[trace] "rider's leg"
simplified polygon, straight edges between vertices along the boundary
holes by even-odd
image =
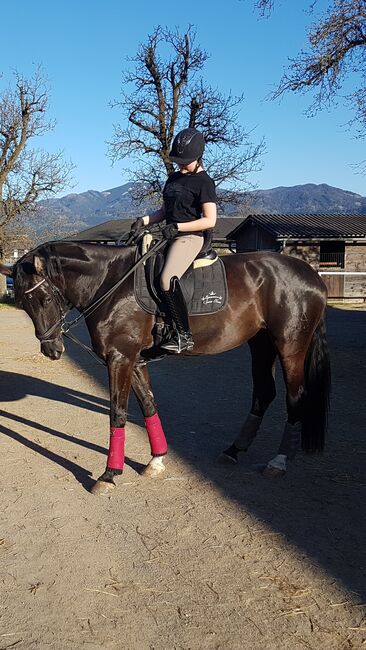
[[[169,291],[162,291],[164,299],[174,326],[166,339],[160,345],[162,349],[175,353],[179,353],[185,350],[191,350],[193,347],[193,341],[191,332],[189,326],[189,320],[187,306],[179,281],[177,277],[172,277]]]
[[[173,241],[169,249],[164,267],[161,276],[161,287],[165,301],[171,318],[175,325],[175,329],[171,334],[168,341],[162,343],[161,347],[171,352],[179,353],[184,350],[192,349],[193,345],[192,335],[189,329],[189,323],[187,307],[179,282],[179,280],[197,256],[203,245],[203,237],[198,235],[191,234],[178,237]]]

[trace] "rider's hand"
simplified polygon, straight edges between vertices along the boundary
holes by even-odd
[[[174,239],[179,231],[177,225],[173,223],[166,225],[162,230],[163,237],[167,240],[171,240]]]
[[[144,221],[142,217],[139,217],[132,223],[128,237],[128,242],[137,244],[136,243],[140,240],[140,235],[142,235],[145,226]]]
[[[131,234],[136,235],[137,235],[143,230],[144,226],[144,221],[142,217],[140,217],[136,219],[131,226]]]

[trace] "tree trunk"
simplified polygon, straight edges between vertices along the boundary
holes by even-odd
[[[0,302],[5,302],[7,298],[6,278],[5,276],[0,274]]]
[[[0,274],[0,302],[5,302],[7,298],[6,276]],[[0,263],[4,263],[3,253],[2,246],[0,249]]]

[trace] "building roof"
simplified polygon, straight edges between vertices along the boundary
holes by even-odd
[[[279,239],[333,239],[366,238],[366,215],[330,214],[251,214],[245,219],[232,231],[228,235],[231,239],[236,238],[242,228],[250,223],[257,224],[265,230]]]
[[[228,235],[234,230],[243,222],[243,217],[218,217],[216,223],[214,230],[214,241],[221,240],[225,240],[233,239]]]
[[[99,224],[96,226],[89,228],[67,238],[68,240],[77,241],[92,241],[96,242],[103,241],[116,241],[124,234],[129,231],[134,219],[120,219],[118,220],[112,220]],[[214,241],[227,241],[229,233],[235,229],[238,224],[242,223],[243,217],[228,218],[230,217],[218,217],[214,231]]]
[[[89,228],[67,238],[68,240],[79,241],[91,241],[95,242],[104,241],[116,241],[123,235],[129,231],[134,220],[135,219],[121,219],[117,220],[111,220],[97,225],[93,227]]]

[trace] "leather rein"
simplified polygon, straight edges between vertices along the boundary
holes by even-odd
[[[36,336],[41,343],[52,342],[57,340],[58,336],[53,337],[51,335],[61,326],[61,334],[81,347],[100,363],[106,365],[96,354],[91,348],[83,343],[74,335],[69,331],[73,328],[77,326],[82,319],[85,319],[97,310],[123,283],[134,271],[166,243],[164,239],[160,239],[155,242],[144,255],[138,259],[124,276],[99,298],[93,302],[75,318],[71,321],[66,321],[66,315],[72,307],[71,303],[67,303],[64,297],[58,287],[52,283],[48,277],[43,279],[27,290],[23,293],[30,293],[46,282],[49,286],[58,305],[60,312],[60,318],[41,335],[36,334]],[[136,238],[134,237],[136,245],[141,240],[146,231],[142,231],[144,232]],[[125,247],[131,244],[131,235],[125,243]],[[118,240],[117,245],[123,241]]]

